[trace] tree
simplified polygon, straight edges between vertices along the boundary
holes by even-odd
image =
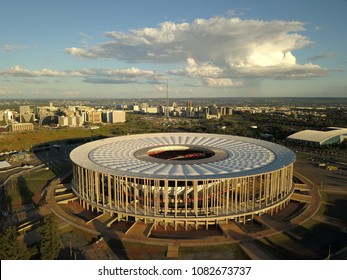
[[[18,240],[18,235],[15,227],[8,227],[0,236],[0,259],[3,260],[26,260],[30,259],[31,255],[29,251],[24,242]]]
[[[38,231],[41,235],[41,239],[39,249],[40,249],[41,259],[46,260],[52,260],[57,259],[61,248],[59,240],[59,238],[56,221],[55,222],[55,218],[53,215],[49,215],[45,217],[44,216],[43,224],[39,229]]]

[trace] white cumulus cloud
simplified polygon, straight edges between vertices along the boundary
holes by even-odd
[[[241,86],[242,84],[242,82],[235,82],[228,78],[208,78],[204,79],[205,84],[211,87],[221,87],[225,88],[228,87]]]
[[[74,48],[70,48],[66,50],[68,53],[74,56],[78,57],[95,58],[97,57],[96,54],[92,54],[92,53],[86,51],[86,50],[80,48],[76,48],[72,47]]]
[[[73,47],[65,49],[67,53],[80,58],[111,59],[131,63],[147,62],[152,63],[188,63],[185,68],[171,70],[170,73],[195,78],[201,78],[208,85],[214,82],[207,83],[207,79],[227,79],[231,80],[219,80],[220,84],[241,84],[229,81],[236,79],[253,77],[274,78],[316,77],[328,74],[326,70],[318,65],[298,63],[293,52],[313,43],[308,38],[300,33],[305,30],[304,23],[297,21],[270,20],[272,21],[219,17],[207,19],[197,19],[190,23],[185,23],[164,22],[153,28],[132,29],[127,32],[113,31],[103,33],[108,40],[90,47]]]
[[[16,65],[5,71],[1,72],[0,71],[0,75],[5,76],[26,77],[64,77],[68,75],[74,76],[75,75],[81,75],[78,73],[72,73],[68,74],[67,72],[63,71],[54,70],[43,68],[45,69],[37,70],[29,70],[17,65]]]
[[[187,58],[187,67],[170,71],[168,73],[175,75],[186,76],[194,78],[200,78],[202,83],[201,86],[206,85],[204,86],[217,87],[230,87],[239,86],[243,83],[239,82],[233,82],[230,78],[220,77],[223,73],[223,69],[217,67],[210,63],[204,63],[203,65],[199,65],[193,58]]]
[[[30,70],[17,65],[4,71],[0,71],[0,76],[13,77],[30,78],[30,80],[26,79],[22,82],[27,82],[34,83],[34,79],[42,77],[74,78],[84,78],[83,82],[94,83],[106,83],[104,84],[113,83],[153,83],[157,81],[159,82],[163,79],[163,75],[153,70],[144,70],[134,67],[125,68],[119,69],[91,69],[69,70],[60,70],[46,69],[46,68],[39,70]]]

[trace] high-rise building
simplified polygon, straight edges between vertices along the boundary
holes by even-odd
[[[67,126],[69,125],[68,118],[68,117],[63,116],[59,116],[58,119],[58,125],[61,126]]]
[[[76,116],[76,125],[79,126],[83,126],[83,125],[85,121],[83,116]]]
[[[126,112],[124,111],[111,111],[110,114],[109,122],[114,123],[122,123],[126,121]]]
[[[132,103],[134,104],[129,105],[129,110],[131,110],[135,112],[139,112],[140,110],[140,106],[136,103]]]
[[[232,115],[233,114],[233,110],[232,107],[226,107],[226,115]]]
[[[69,116],[68,119],[68,125],[72,127],[76,127],[77,125],[77,123],[76,116]]]
[[[90,111],[87,113],[88,117],[88,122],[93,123],[101,123],[102,121],[102,115],[100,111]]]
[[[23,106],[19,106],[19,114],[22,115],[27,114],[31,114],[32,112],[31,108],[30,107],[30,106],[25,105]]]

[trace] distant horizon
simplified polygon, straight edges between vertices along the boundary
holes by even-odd
[[[226,97],[220,96],[221,97],[216,97],[210,96],[212,97],[169,97],[169,100],[176,99],[180,100],[185,99],[189,100],[192,99],[237,99],[290,99],[343,99],[347,99],[347,95],[346,97],[335,96],[337,97],[326,97],[304,96],[299,96],[301,97],[293,96],[277,96],[269,97],[249,96],[245,97],[237,96]],[[82,98],[44,98],[46,97],[40,98],[19,98],[21,97],[15,98],[1,98],[0,96],[0,100],[45,100],[49,101],[60,100],[119,100],[127,100],[150,99],[161,99],[165,100],[165,97],[128,97],[130,98],[122,97],[102,97],[98,98],[94,97],[86,98],[80,97]]]

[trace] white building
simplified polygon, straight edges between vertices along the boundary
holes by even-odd
[[[63,116],[59,116],[58,119],[58,125],[61,126],[68,126],[69,124],[69,122],[68,117]]]
[[[145,107],[147,108],[142,108],[141,113],[148,114],[158,114],[159,112],[158,107]]]
[[[126,112],[124,111],[113,111],[109,112],[109,122],[112,123],[124,123],[126,120]]]
[[[340,143],[344,141],[347,141],[347,128],[342,128],[330,127],[328,131],[305,130],[297,132],[287,137],[288,140],[296,141],[298,142],[305,143],[309,143],[319,145],[324,145],[335,144]]]
[[[77,123],[76,116],[69,116],[68,119],[68,125],[72,127],[76,127],[77,125]]]

